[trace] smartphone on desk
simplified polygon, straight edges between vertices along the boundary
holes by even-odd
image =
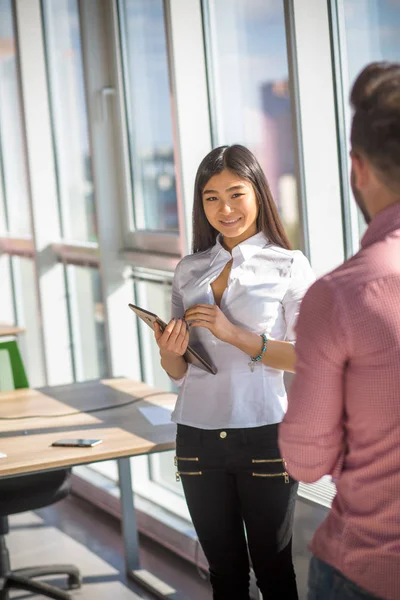
[[[101,443],[104,440],[98,439],[62,439],[57,441],[56,441],[51,444],[53,446],[78,447],[93,447]]]

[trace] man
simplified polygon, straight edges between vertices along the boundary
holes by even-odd
[[[297,357],[296,376],[289,394],[289,408],[280,430],[280,448],[293,478],[306,482],[313,482],[330,473],[337,483],[337,493],[328,516],[315,534],[311,547],[313,554],[309,577],[309,600],[400,599],[400,63],[373,63],[358,76],[350,96],[354,111],[351,134],[351,179],[354,196],[369,226],[362,240],[360,251],[340,267],[314,284],[304,297],[297,326]]]

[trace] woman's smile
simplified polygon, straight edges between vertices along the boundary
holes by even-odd
[[[233,227],[241,221],[242,217],[237,217],[239,218],[231,219],[220,219],[219,222],[225,227]]]

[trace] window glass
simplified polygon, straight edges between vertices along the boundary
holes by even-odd
[[[206,26],[209,42],[208,46],[211,99],[214,125],[214,145],[239,143],[248,147],[257,157],[267,177],[288,235],[294,247],[299,247],[299,215],[296,185],[291,112],[291,102],[288,85],[288,67],[283,0],[208,0]]]
[[[170,379],[161,367],[158,347],[154,339],[154,335],[151,329],[141,320],[139,320],[140,345],[141,349],[141,359],[143,374],[143,378],[148,384],[164,390],[173,390],[172,384]],[[157,315],[165,322],[170,321],[171,307],[171,300],[172,288],[167,279],[166,282],[150,281],[138,280],[135,284],[135,296],[137,300],[137,304],[146,308]]]
[[[24,144],[23,123],[18,76],[16,45],[13,24],[12,4],[10,0],[0,0],[0,189],[0,200],[2,195],[0,225],[2,234],[7,232],[16,236],[27,236],[31,234],[29,203]]]
[[[360,71],[370,62],[384,60],[400,62],[400,3],[396,0],[343,0],[343,20],[345,47],[340,48],[344,63],[341,67],[345,75],[344,88],[346,109],[348,107],[348,100],[351,87]],[[364,220],[359,212],[359,232],[361,236],[366,228]],[[349,140],[351,120],[350,110],[347,110],[347,138]],[[348,143],[345,148],[349,150]]]
[[[344,0],[345,33],[348,77],[350,86],[363,67],[372,61],[383,60],[400,61],[400,3],[396,0]]]
[[[89,140],[84,81],[78,4],[78,0],[43,0],[43,6],[46,52],[49,82],[51,111],[53,124],[54,145],[59,191],[61,226],[63,237],[70,240],[85,242],[97,241],[91,156]]]
[[[169,451],[150,455],[132,458],[132,467],[134,474],[133,484],[136,494],[141,497],[159,504],[168,510],[190,521],[188,511],[184,500],[182,486],[175,478],[174,451]],[[171,274],[164,273],[165,277],[159,272],[159,281],[151,280],[152,274],[140,268],[140,274],[135,282],[133,289],[132,299],[135,304],[146,307],[153,312],[157,313],[164,321],[168,321],[171,310]],[[178,391],[161,367],[159,353],[152,330],[143,322],[139,320],[138,332],[143,381],[161,390],[170,391]],[[91,465],[91,469],[103,475],[113,481],[117,481],[118,477],[116,461],[108,461]]]
[[[0,279],[1,283],[0,306],[0,323],[11,324],[16,323],[16,318],[14,302],[12,279],[11,262],[11,257],[4,253],[0,253]]]
[[[139,326],[141,346],[141,355],[143,370],[143,379],[149,384],[163,390],[177,391],[177,389],[160,365],[159,351],[152,330],[141,320]],[[171,301],[172,287],[166,283],[147,281],[140,281],[135,284],[136,297],[139,306],[148,306],[150,311],[156,313],[164,322],[169,322],[171,311]],[[150,468],[149,472],[151,480],[164,486],[176,493],[183,495],[182,485],[175,480],[174,452],[165,452],[148,457]]]
[[[14,256],[11,259],[11,263],[17,321],[19,325],[25,329],[24,333],[19,336],[18,341],[27,373],[30,386],[35,387],[45,385],[45,376],[43,363],[41,334],[40,313],[36,291],[36,273],[34,261],[29,258]]]
[[[167,50],[162,0],[121,0],[119,4],[124,76],[133,197],[133,221],[130,228],[140,230],[178,231],[178,223],[170,94],[168,73]]]
[[[71,320],[71,338],[73,359],[75,368],[75,377],[78,382],[106,376],[108,372],[107,363],[104,316],[104,307],[102,299],[100,274],[97,269],[71,265],[67,265],[67,279]]]

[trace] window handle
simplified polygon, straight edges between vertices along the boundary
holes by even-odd
[[[111,96],[115,96],[116,92],[114,87],[110,86],[106,86],[101,89],[100,93],[101,99],[101,116],[102,120],[106,123],[108,122],[108,98]]]

